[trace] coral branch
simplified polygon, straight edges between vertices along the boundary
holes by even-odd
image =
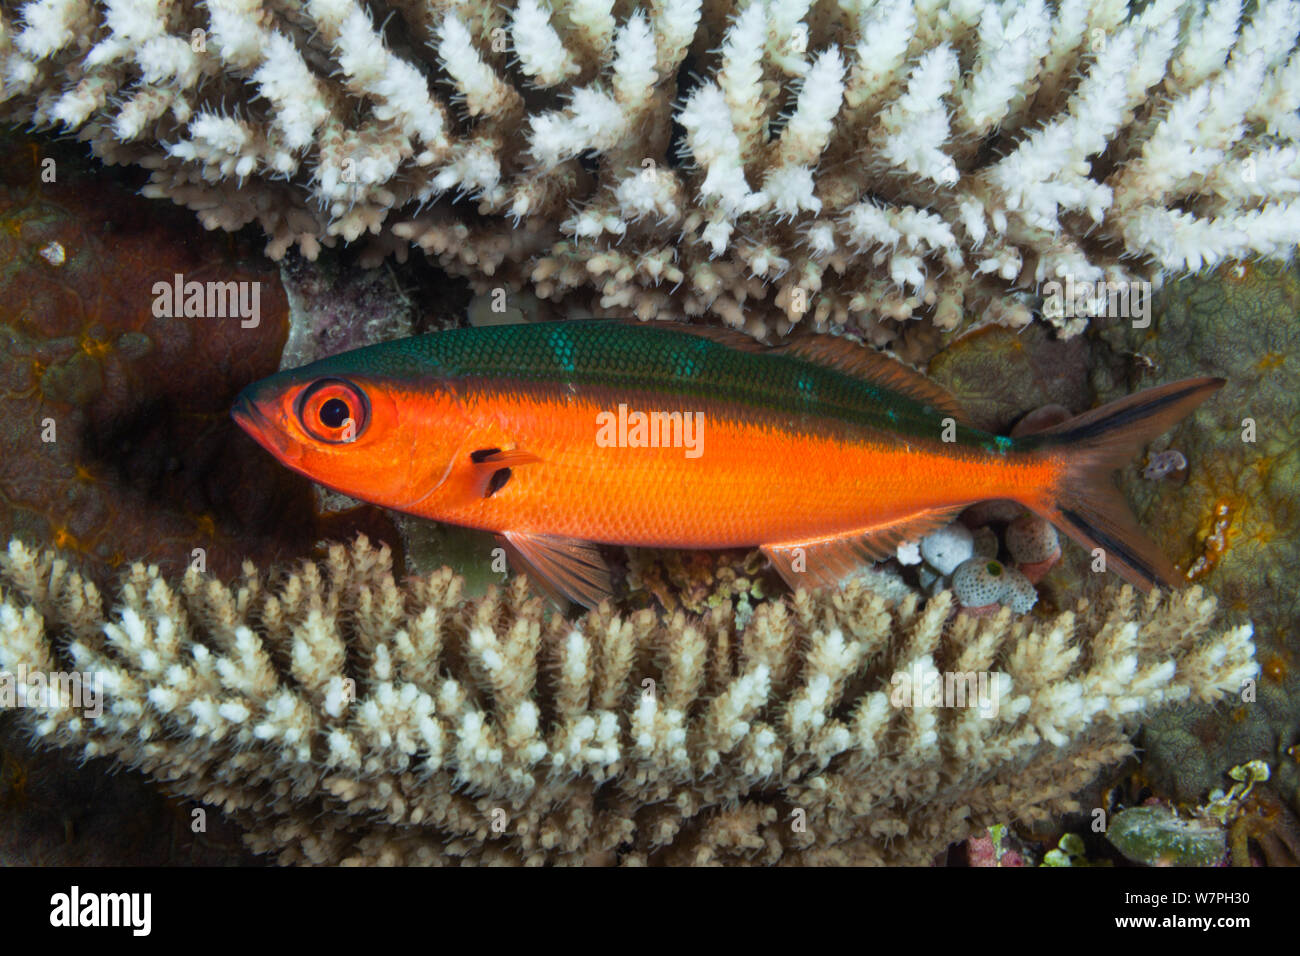
[[[332,546],[327,561],[265,577],[250,566],[230,585],[191,571],[175,587],[141,564],[128,570],[112,607],[61,558],[12,542],[0,561],[0,665],[17,683],[18,715],[38,740],[142,770],[179,794],[219,807],[245,828],[249,845],[286,863],[607,862],[919,862],[999,821],[1038,820],[1078,807],[1071,797],[1103,769],[1133,752],[1127,733],[1160,706],[1232,695],[1257,671],[1249,626],[1214,631],[1215,602],[1197,589],[1139,600],[1127,587],[1049,619],[957,616],[951,593],[892,604],[858,580],[837,594],[763,602],[742,628],[725,605],[700,618],[598,610],[571,625],[529,596],[520,582],[475,601],[462,599],[462,582],[446,570],[398,585],[387,552],[360,539],[352,547]],[[102,714],[90,714],[53,676],[73,670],[103,691]]]

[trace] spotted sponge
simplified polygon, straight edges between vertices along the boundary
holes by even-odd
[[[1005,535],[1005,543],[1012,558],[1017,564],[1038,563],[1060,554],[1059,539],[1055,528],[1047,521],[1033,514],[1024,514],[1011,523],[1007,528]]]
[[[973,558],[964,562],[956,568],[953,577],[953,588],[959,602],[965,607],[984,607],[998,603],[1005,591],[1004,577],[1007,569],[998,561]]]
[[[1037,599],[1037,594],[1031,582],[1022,573],[995,560],[974,556],[957,567],[953,575],[953,589],[960,604],[965,608],[977,611],[989,609],[1004,603],[1017,613],[1025,613],[1033,607]]]
[[[1013,521],[1007,528],[1005,535],[1006,546],[1018,569],[1032,582],[1040,580],[1061,556],[1059,537],[1055,528],[1047,520],[1032,514],[1025,514]]]
[[[1038,595],[1033,583],[1024,573],[1014,569],[1007,569],[1004,578],[1005,587],[1001,602],[1018,614],[1026,613],[1034,607],[1037,601]]]

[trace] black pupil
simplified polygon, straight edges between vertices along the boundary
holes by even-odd
[[[321,422],[326,426],[332,428],[340,428],[349,417],[347,404],[339,398],[331,398],[322,405],[319,413]]]

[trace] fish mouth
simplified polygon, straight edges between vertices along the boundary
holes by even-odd
[[[285,463],[296,461],[301,457],[301,449],[290,441],[287,437],[261,410],[244,390],[237,398],[231,409],[231,417],[239,426],[264,448]]]

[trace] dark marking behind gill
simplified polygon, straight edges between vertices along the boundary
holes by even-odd
[[[490,478],[484,494],[484,498],[489,498],[503,488],[509,480],[511,476],[511,468],[501,468],[494,472]]]

